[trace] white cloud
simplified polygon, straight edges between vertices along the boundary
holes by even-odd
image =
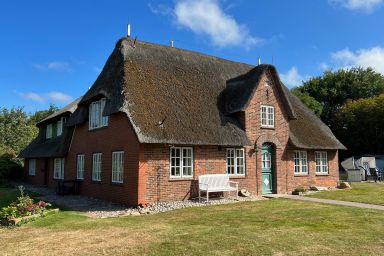
[[[56,102],[61,102],[65,103],[71,101],[72,99],[72,97],[68,95],[61,92],[55,91],[47,93],[47,98],[52,100]]]
[[[301,75],[298,70],[295,66],[294,66],[285,73],[281,73],[280,76],[280,77],[284,84],[285,84],[289,87],[297,86],[301,85],[303,81],[307,80],[310,77],[307,75]]]
[[[378,8],[383,4],[384,0],[329,0],[330,3],[335,5],[340,5],[350,10],[363,11],[369,13],[373,12],[374,10]]]
[[[154,5],[150,3],[149,2],[148,6],[151,11],[152,12],[157,15],[168,15],[172,13],[172,9],[168,6],[164,4],[160,4]]]
[[[39,70],[48,70],[71,72],[71,67],[69,63],[67,62],[57,61],[53,61],[45,64],[33,64],[33,68],[34,67]]]
[[[263,39],[250,35],[249,31],[246,25],[240,24],[231,16],[225,13],[221,7],[218,0],[181,0],[176,3],[173,11],[178,25],[188,28],[198,35],[208,36],[212,44],[216,46],[223,47],[244,45],[246,48],[257,45],[263,42]]]
[[[322,71],[325,71],[330,69],[329,65],[325,62],[321,62],[319,66]]]
[[[380,73],[384,75],[384,48],[378,46],[373,48],[363,49],[357,50],[356,52],[352,52],[347,48],[337,52],[332,53],[331,57],[338,66],[342,68],[361,67],[365,68],[372,67],[375,71]]]
[[[39,103],[44,103],[44,101],[45,101],[43,97],[37,93],[31,92],[24,93],[16,91],[15,92],[16,94],[23,98],[27,100],[31,100]]]
[[[60,103],[66,103],[71,102],[73,98],[71,96],[61,92],[55,91],[50,92],[46,93],[26,92],[25,93],[16,91],[13,91],[19,96],[24,99],[33,101],[39,103],[55,102]]]

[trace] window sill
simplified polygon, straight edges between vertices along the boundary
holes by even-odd
[[[36,174],[27,174],[32,177],[36,176]]]
[[[247,178],[246,175],[229,175],[229,178],[232,179],[243,179]]]
[[[329,173],[316,173],[316,176],[329,176]]]
[[[195,179],[192,177],[177,178],[174,178],[170,177],[168,181],[170,182],[177,181],[191,181]]]
[[[103,127],[94,128],[90,129],[89,127],[88,131],[91,132],[92,132],[105,129],[109,127],[107,126],[101,126]]]
[[[301,174],[294,174],[294,177],[305,177],[309,176],[308,173],[303,174],[305,173]]]
[[[276,127],[266,126],[260,126],[261,129],[267,129],[274,130],[275,128]]]

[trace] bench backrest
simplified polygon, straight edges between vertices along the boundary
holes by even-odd
[[[201,175],[198,177],[199,181],[199,183],[207,184],[211,187],[228,187],[229,185],[229,175],[225,174],[208,174],[206,175]]]

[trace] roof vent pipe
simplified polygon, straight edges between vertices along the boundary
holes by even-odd
[[[130,38],[131,36],[131,25],[132,24],[128,23],[127,28],[127,37]]]

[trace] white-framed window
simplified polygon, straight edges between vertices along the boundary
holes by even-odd
[[[316,173],[321,174],[328,174],[328,167],[327,152],[325,151],[316,151],[315,154],[316,169]]]
[[[64,179],[64,158],[55,158],[54,161],[54,179]]]
[[[193,148],[191,147],[171,147],[170,150],[170,177],[173,178],[191,178],[193,175]]]
[[[244,153],[244,149],[242,148],[228,148],[226,151],[226,168],[227,174],[232,175],[238,175],[242,176],[245,175],[245,166]]]
[[[77,157],[77,179],[81,180],[84,179],[84,173],[85,159],[85,155],[83,154],[78,154]]]
[[[48,124],[46,127],[46,138],[48,139],[52,138],[52,124]]]
[[[63,125],[65,121],[65,119],[63,116],[57,123],[57,136],[61,136],[63,131]]]
[[[116,152],[112,152],[112,182],[117,183],[123,183],[124,167],[124,151],[118,151]]]
[[[93,153],[93,157],[92,172],[92,180],[95,181],[101,181],[101,177],[102,159],[102,153]]]
[[[89,128],[90,130],[102,127],[108,126],[108,116],[103,116],[103,112],[105,107],[106,99],[104,98],[97,101],[93,102],[89,105]]]
[[[35,176],[36,172],[36,159],[29,159],[29,175],[31,176]]]
[[[307,152],[305,151],[294,151],[294,170],[295,174],[308,174],[308,169],[307,156]]]
[[[275,126],[275,115],[274,108],[273,106],[261,105],[261,127],[274,128]]]

